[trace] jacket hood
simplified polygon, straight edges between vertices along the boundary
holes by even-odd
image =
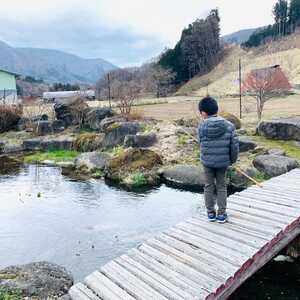
[[[211,117],[205,121],[204,132],[203,132],[205,136],[206,136],[213,139],[218,138],[225,134],[225,133],[227,129],[226,121],[223,118],[219,117]]]

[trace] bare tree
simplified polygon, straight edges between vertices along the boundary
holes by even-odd
[[[246,77],[242,84],[242,92],[255,97],[257,104],[257,112],[258,120],[261,121],[264,105],[268,100],[275,96],[277,96],[287,92],[291,89],[291,85],[288,79],[284,73],[281,69],[279,65],[274,66],[270,67],[251,71]]]

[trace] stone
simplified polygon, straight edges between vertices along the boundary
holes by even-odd
[[[236,130],[237,134],[240,135],[247,135],[247,130],[243,128]]]
[[[183,127],[176,129],[175,133],[177,136],[180,135],[189,135],[195,137],[193,138],[198,138],[198,132],[197,128],[189,127]]]
[[[59,133],[65,130],[64,123],[62,120],[54,120],[52,123],[53,132],[55,133]]]
[[[99,130],[102,132],[105,132],[109,126],[110,127],[112,124],[116,123],[119,123],[126,122],[126,119],[124,117],[120,116],[115,116],[113,117],[109,117],[104,119],[100,122],[100,126]]]
[[[221,112],[219,115],[225,119],[233,124],[237,130],[241,128],[242,124],[241,125],[241,121],[238,117],[231,113],[225,112]]]
[[[41,150],[41,142],[42,142],[41,138],[34,138],[30,139],[27,139],[23,141],[23,149],[26,151],[32,151]]]
[[[150,147],[156,143],[157,141],[157,137],[155,133],[151,133],[149,134],[126,135],[124,142],[124,146],[126,147],[130,147],[145,148]]]
[[[269,176],[272,177],[278,176],[290,171],[291,170],[299,167],[299,163],[294,159],[288,157],[275,155],[259,155],[254,159],[253,164],[255,168]]]
[[[144,185],[154,185],[158,183],[159,177],[157,172],[158,168],[162,165],[162,160],[160,156],[155,152],[148,149],[130,148],[125,151],[111,160],[108,165],[105,174],[106,178],[117,182],[123,184],[130,185],[128,178],[135,174],[141,174],[144,178]]]
[[[55,113],[56,115],[56,119],[60,120],[64,122],[64,126],[67,127],[73,125],[79,125],[80,123],[84,118],[85,113],[87,108],[88,108],[88,104],[86,102],[83,98],[68,98],[66,99],[61,99],[56,102],[54,106]]]
[[[101,148],[102,147],[102,143],[104,136],[104,134],[100,133],[101,134],[97,134],[94,132],[86,132],[88,133],[83,133],[77,136],[75,141],[74,144],[74,150],[81,152],[92,152],[97,150]]]
[[[61,137],[53,138],[47,138],[41,141],[41,149],[45,151],[52,150],[73,150],[73,149],[75,138],[67,136],[59,136]]]
[[[7,143],[4,148],[3,151],[3,153],[7,154],[11,154],[21,152],[23,151],[23,148],[21,144],[11,144]],[[0,152],[1,154],[1,150]]]
[[[229,168],[227,175],[229,183],[230,186],[234,188],[239,190],[248,188],[252,183],[248,178],[233,168]],[[244,172],[251,177],[254,178],[259,174],[259,171],[253,167],[249,167],[251,166],[248,167],[243,169]]]
[[[278,149],[270,149],[266,152],[269,152],[266,154],[281,156],[286,156],[286,152],[284,150]]]
[[[239,144],[240,152],[245,152],[255,149],[257,145],[254,141],[249,138],[245,136],[240,136],[239,139]]]
[[[29,264],[23,265],[11,266],[4,269],[0,270],[0,288],[6,289],[14,291],[16,290],[20,291],[22,297],[37,297],[37,299],[48,299],[48,297],[58,297],[67,294],[68,290],[73,284],[73,276],[64,268],[55,264],[47,262],[35,262]]]
[[[300,141],[300,116],[298,117],[283,118],[270,121],[264,121],[259,123],[257,130],[258,134],[268,138],[274,139],[287,140],[295,140]]]
[[[201,166],[187,165],[177,165],[172,167],[171,167],[161,170],[161,175],[164,180],[169,183],[175,186],[177,186],[183,188],[203,188],[205,184],[205,180],[203,167]]]
[[[32,124],[33,131],[35,135],[42,136],[48,135],[53,133],[53,129],[52,124],[50,121],[37,121]]]
[[[188,127],[190,128],[192,127],[196,128],[198,127],[200,122],[202,121],[196,118],[180,118],[182,119],[175,120],[174,123],[178,126]]]
[[[110,154],[102,152],[86,152],[88,153],[83,153],[76,158],[75,163],[75,168],[78,169],[83,170],[87,172],[91,172],[95,170],[100,170],[102,171],[106,169],[108,165],[112,158]]]
[[[110,126],[106,128],[105,133],[105,135],[102,142],[102,146],[105,148],[109,148],[117,146],[123,144],[126,136],[129,135],[136,135],[141,128],[139,123],[135,122],[124,122],[122,123],[114,123]]]
[[[101,121],[106,118],[112,117],[114,114],[111,108],[103,108],[97,107],[95,108],[90,108],[87,110],[86,111],[84,119],[84,125],[94,130],[100,130],[101,128]]]
[[[4,153],[4,149],[6,144],[5,142],[0,140],[0,154],[3,153]]]

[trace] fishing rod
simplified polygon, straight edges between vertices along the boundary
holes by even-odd
[[[234,169],[239,173],[244,176],[251,181],[261,188],[263,188],[263,185],[256,180],[250,176],[244,171],[239,167],[235,166],[232,166],[233,168]],[[193,135],[188,132],[183,128],[181,128],[181,130],[198,144],[199,142]],[[177,126],[174,122],[173,124]]]

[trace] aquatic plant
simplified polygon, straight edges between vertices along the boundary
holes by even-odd
[[[49,150],[51,151],[43,152],[37,152],[33,154],[28,155],[24,157],[24,162],[27,163],[32,163],[41,162],[47,160],[57,162],[65,162],[74,161],[76,158],[80,153],[76,151],[66,150]]]

